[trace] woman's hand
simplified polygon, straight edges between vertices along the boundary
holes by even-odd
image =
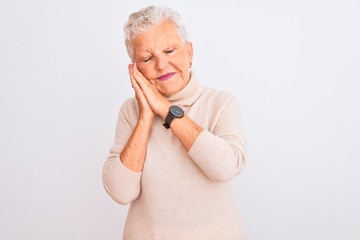
[[[152,124],[152,122],[155,116],[154,112],[148,103],[147,99],[145,97],[141,88],[136,80],[134,76],[134,70],[135,68],[133,64],[129,64],[128,69],[129,70],[129,74],[132,86],[135,92],[135,96],[137,100],[139,108],[139,119],[145,120],[145,121],[149,120]]]
[[[171,104],[159,91],[155,85],[150,81],[136,68],[135,64],[129,66],[131,78],[133,86],[137,93],[138,101],[142,102],[143,107],[146,106],[146,109],[149,110],[165,119],[168,113]],[[186,151],[189,151],[199,135],[203,130],[203,128],[190,119],[186,114],[184,117],[176,121],[173,121],[171,125],[171,129],[175,135],[180,141],[184,147]]]
[[[132,66],[131,64],[132,74],[132,81],[134,81],[133,86],[134,88],[134,84],[137,87],[138,95],[145,99],[147,106],[150,106],[151,110],[156,114],[161,116],[164,120],[166,116],[171,105],[169,101],[159,92],[156,86],[143,76],[143,75],[137,68],[135,64],[133,64]]]

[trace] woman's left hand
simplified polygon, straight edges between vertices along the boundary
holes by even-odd
[[[166,116],[171,105],[169,101],[160,93],[156,86],[147,79],[143,75],[137,68],[134,64],[134,70],[133,74],[134,78],[140,87],[149,104],[151,108],[154,112],[155,113],[165,119]]]

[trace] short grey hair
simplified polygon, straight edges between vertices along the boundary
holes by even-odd
[[[184,43],[188,42],[188,35],[185,26],[181,20],[179,13],[167,7],[153,6],[149,6],[140,10],[129,15],[129,19],[124,26],[125,40],[125,45],[129,56],[133,61],[134,55],[134,50],[131,41],[133,37],[137,34],[146,32],[150,27],[159,23],[166,21],[172,22],[176,28],[178,32]]]

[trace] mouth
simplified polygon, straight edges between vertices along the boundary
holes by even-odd
[[[167,80],[174,76],[175,74],[175,72],[171,72],[173,73],[168,73],[163,75],[159,77],[158,76],[158,80],[163,81]]]

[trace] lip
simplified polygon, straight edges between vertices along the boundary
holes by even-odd
[[[174,74],[175,76],[175,72],[170,72],[172,73],[168,73],[163,75],[159,77],[158,76],[158,80],[163,81],[170,79]]]

